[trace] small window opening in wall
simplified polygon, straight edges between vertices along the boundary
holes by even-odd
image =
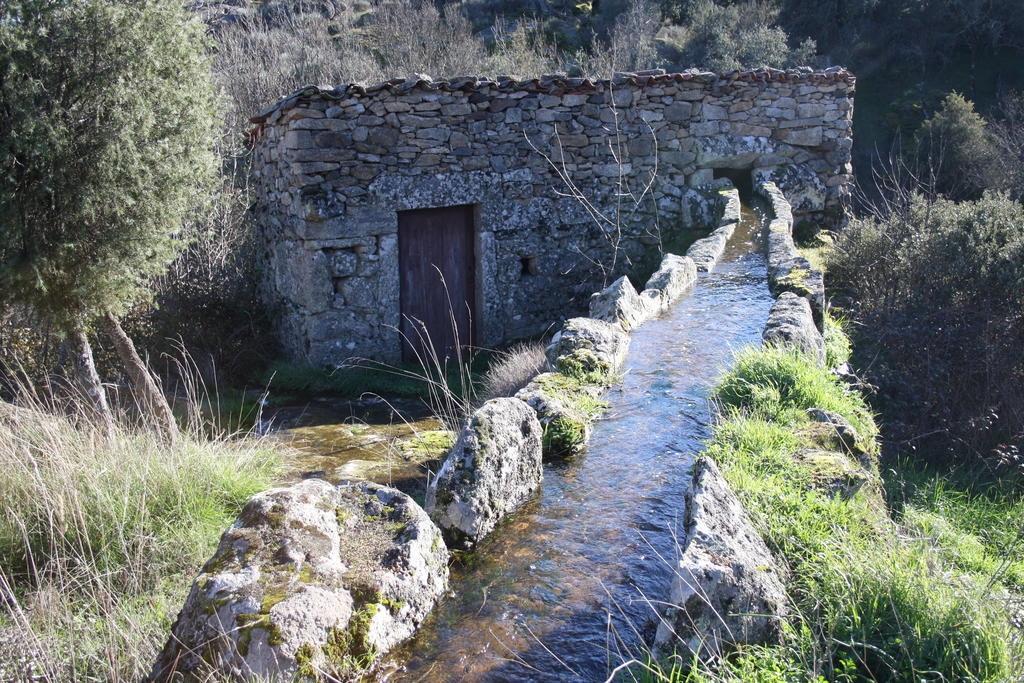
[[[521,275],[537,275],[538,271],[537,258],[536,256],[525,256],[520,259],[521,265]]]

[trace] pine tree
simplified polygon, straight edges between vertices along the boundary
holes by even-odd
[[[217,164],[211,148],[216,127],[216,110],[204,26],[189,14],[180,0],[7,0],[0,4],[0,304],[27,306],[65,331],[80,360],[86,390],[109,425],[109,410],[93,364],[87,333],[95,319],[103,319],[108,328],[120,330],[118,317],[149,294],[147,283],[164,271],[184,246],[180,236],[182,223],[210,191]],[[175,428],[163,398],[125,336],[114,340],[143,407],[156,410],[172,436]]]

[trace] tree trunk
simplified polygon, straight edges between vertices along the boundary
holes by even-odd
[[[155,419],[161,432],[165,435],[169,442],[174,443],[179,437],[178,427],[168,402],[140,357],[132,341],[124,331],[115,315],[108,311],[103,318],[107,332],[129,376],[134,397],[141,411]]]
[[[95,414],[103,423],[108,435],[112,435],[114,431],[114,420],[100,378],[95,367],[92,349],[83,325],[76,322],[69,330],[69,339],[74,351],[79,380],[86,395],[90,401]]]

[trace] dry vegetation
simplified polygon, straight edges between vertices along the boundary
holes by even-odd
[[[147,674],[193,575],[212,552],[221,533],[251,495],[270,486],[279,458],[271,446],[250,438],[210,438],[206,429],[188,429],[173,447],[156,439],[151,430],[139,428],[125,415],[111,435],[94,423],[81,407],[57,406],[24,396],[19,407],[0,403],[0,529],[0,595],[6,607],[0,617],[0,680],[17,680],[35,676],[48,681],[87,680],[137,680]],[[190,412],[197,418],[203,413],[197,402]]]

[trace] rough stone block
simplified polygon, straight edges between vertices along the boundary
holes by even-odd
[[[343,681],[353,676],[352,662],[386,652],[412,635],[448,587],[447,553],[440,532],[421,508],[405,493],[369,482],[332,485],[318,478],[259,493],[246,504],[237,521],[224,533],[216,551],[195,580],[150,678],[153,682],[208,677],[211,672],[230,680],[292,680],[307,666]]]
[[[629,337],[619,325],[589,318],[573,318],[566,321],[561,331],[555,334],[547,351],[549,361],[554,368],[568,374],[577,375],[608,376],[618,372],[621,368],[628,350]]]
[[[655,315],[667,311],[681,296],[686,289],[696,281],[697,273],[697,266],[694,260],[688,256],[679,256],[674,254],[666,253],[663,257],[659,267],[646,283],[644,291],[640,295],[642,299],[646,301]]]
[[[542,467],[541,427],[534,410],[521,400],[514,398],[497,398],[489,401],[474,412],[427,491],[426,509],[452,544],[468,547],[478,542],[493,530],[500,521],[530,499],[541,483]]]
[[[825,346],[823,337],[815,325],[809,302],[804,298],[790,292],[782,292],[773,304],[762,336],[765,344],[794,348],[810,356],[822,366],[825,361]]]
[[[676,564],[667,609],[657,629],[654,645],[666,655],[676,651],[684,657],[695,655],[704,660],[719,658],[736,646],[776,644],[781,641],[783,620],[787,615],[787,600],[784,584],[785,573],[751,523],[741,504],[712,460],[701,456],[694,467],[693,484],[685,499],[685,527],[680,557]]]
[[[626,276],[622,276],[602,291],[592,294],[589,305],[589,314],[591,318],[619,325],[626,331],[636,328],[658,313],[656,308],[638,294]]]

